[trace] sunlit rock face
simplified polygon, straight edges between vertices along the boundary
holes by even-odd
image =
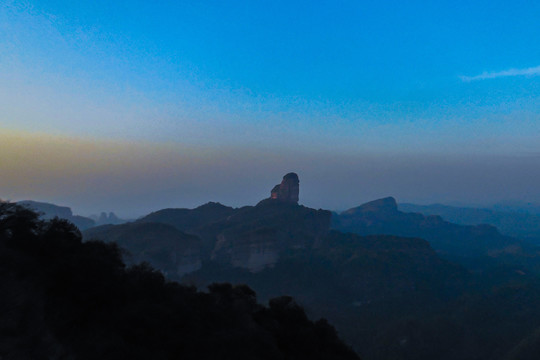
[[[271,199],[275,199],[277,200],[279,196],[280,184],[279,184],[275,186],[274,187],[271,191]]]
[[[298,203],[299,199],[299,179],[297,173],[287,173],[283,178],[281,184],[277,185],[272,189],[271,194],[271,199],[275,199],[284,202],[294,203]]]

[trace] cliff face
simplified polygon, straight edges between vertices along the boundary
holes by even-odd
[[[229,236],[222,234],[218,235],[214,250],[211,255],[212,260],[228,263],[234,267],[245,268],[253,272],[257,272],[262,270],[267,267],[271,267],[276,263],[279,258],[279,245],[276,240],[275,233],[272,229],[261,229],[252,232],[242,233],[239,237]]]
[[[237,213],[208,229],[206,236],[215,239],[214,247],[210,257],[214,261],[248,269],[254,273],[268,267],[272,267],[285,252],[292,249],[310,249],[317,245],[322,237],[328,233],[330,226],[331,215],[329,211],[312,209],[294,204],[270,200],[262,201],[256,206],[238,209]]]

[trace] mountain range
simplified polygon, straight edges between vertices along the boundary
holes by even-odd
[[[424,205],[418,205],[407,203],[400,203],[398,206],[401,211],[420,213],[427,216],[432,215],[438,215],[447,221],[458,224],[466,225],[489,224],[495,226],[502,234],[524,240],[532,244],[540,245],[540,214],[533,212],[534,208],[530,211],[498,206],[494,209],[482,208],[460,207],[449,206],[440,204]]]
[[[502,235],[495,227],[488,225],[459,225],[443,220],[440,216],[401,212],[394,198],[380,199],[340,213],[299,206],[299,183],[297,174],[289,173],[270,192],[270,197],[253,206],[234,208],[217,203],[209,203],[194,209],[163,209],[126,224],[100,226],[84,230],[84,240],[98,239],[119,244],[127,250],[125,258],[128,263],[149,262],[171,279],[202,288],[214,282],[226,281],[251,286],[263,301],[279,295],[292,295],[306,310],[309,316],[327,318],[364,359],[500,359],[526,349],[540,324],[540,297],[538,249],[518,239]]]

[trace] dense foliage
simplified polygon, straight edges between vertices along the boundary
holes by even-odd
[[[36,213],[10,203],[0,203],[0,356],[3,360],[14,359],[357,359],[356,355],[339,340],[333,327],[323,319],[313,323],[290,297],[282,297],[271,300],[268,308],[257,304],[254,292],[247,286],[233,286],[229,284],[212,284],[208,293],[200,292],[194,288],[166,281],[161,273],[144,264],[126,268],[121,259],[121,250],[113,243],[106,244],[98,241],[82,242],[79,230],[68,221],[56,219],[41,222]]]

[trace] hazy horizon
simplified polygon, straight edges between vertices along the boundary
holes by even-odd
[[[7,150],[0,155],[5,171],[2,175],[3,199],[16,201],[25,200],[45,201],[72,207],[75,213],[85,215],[111,210],[124,217],[134,217],[167,207],[195,207],[210,201],[216,201],[234,207],[252,205],[269,196],[271,188],[288,172],[294,171],[300,176],[300,203],[310,207],[334,210],[344,210],[378,198],[393,196],[401,203],[410,202],[420,204],[442,203],[475,206],[486,206],[505,201],[518,201],[528,203],[540,203],[537,181],[540,177],[540,167],[536,166],[540,155],[524,153],[520,156],[481,154],[470,154],[378,153],[355,153],[327,154],[322,148],[308,153],[285,148],[272,152],[253,151],[246,155],[241,148],[231,148],[218,152],[200,148],[195,151],[174,144],[85,140],[54,136],[35,135],[30,138],[16,134],[2,135],[2,142]],[[520,186],[508,187],[510,181]]]

